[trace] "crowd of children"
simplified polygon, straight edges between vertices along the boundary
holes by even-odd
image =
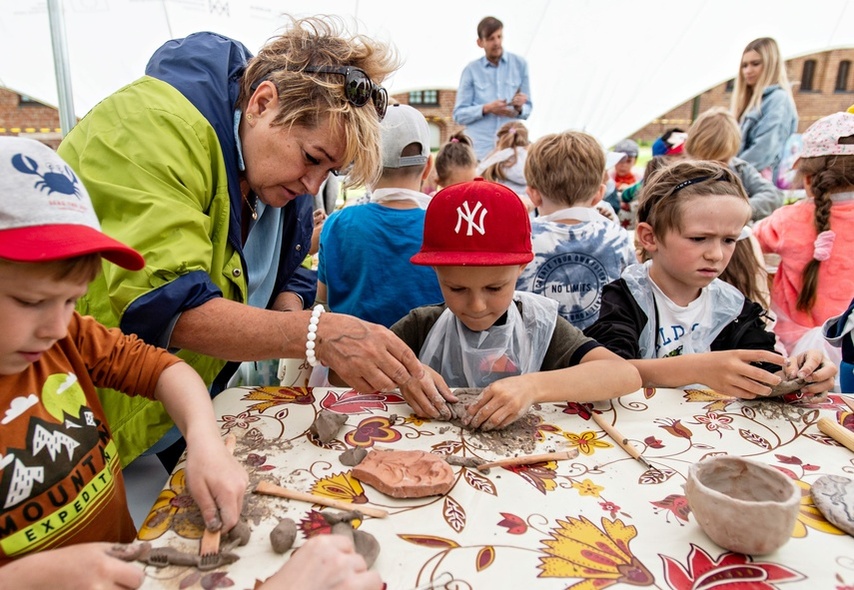
[[[672,143],[665,142],[642,176],[632,169],[638,158],[638,144],[626,139],[613,149],[623,155],[615,171],[607,172],[604,146],[581,130],[547,134],[530,144],[525,126],[515,120],[500,128],[495,151],[478,164],[470,139],[459,131],[432,158],[429,127],[421,112],[407,105],[391,105],[381,125],[382,169],[363,204],[336,211],[318,223],[318,301],[331,309],[388,327],[419,359],[424,373],[400,385],[401,394],[419,417],[449,418],[454,387],[483,388],[462,421],[484,431],[508,426],[536,403],[610,399],[648,387],[707,386],[722,394],[748,399],[765,397],[784,379],[802,378],[806,384],[789,399],[799,400],[833,390],[840,364],[850,372],[852,364],[829,345],[853,330],[847,319],[854,294],[854,238],[841,228],[854,220],[854,113],[837,113],[818,120],[803,134],[803,148],[796,165],[808,198],[783,208],[781,191],[738,155],[743,143],[737,119],[724,108],[709,109]],[[105,387],[162,402],[187,440],[187,479],[209,529],[233,527],[240,512],[248,476],[221,443],[206,386],[193,369],[170,353],[75,312],[74,305],[101,270],[101,257],[130,271],[144,268],[138,252],[102,234],[85,187],[54,151],[32,140],[0,138],[0,372],[5,414],[0,455],[4,462],[4,528],[17,531],[0,544],[0,587],[41,587],[67,573],[69,562],[79,578],[108,580],[120,587],[138,587],[142,574],[106,543],[129,543],[136,534],[127,509],[118,451],[95,389]],[[74,520],[54,515],[57,502],[84,472],[93,507]],[[306,543],[289,567],[292,573],[322,552],[347,561],[353,547],[326,539]],[[635,202],[634,240],[622,225],[597,210],[611,183],[618,208]],[[64,437],[68,460],[48,461],[36,449],[34,428]],[[22,511],[36,505],[52,521],[49,528],[35,530]],[[782,257],[769,294],[762,256],[769,252]],[[424,188],[432,171],[437,191]],[[350,564],[350,571],[364,572],[363,563]]]

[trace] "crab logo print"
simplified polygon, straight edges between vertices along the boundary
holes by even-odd
[[[36,175],[42,179],[35,183],[35,187],[41,191],[48,190],[48,194],[59,193],[66,195],[75,196],[79,199],[81,198],[80,185],[79,180],[69,166],[58,168],[50,166],[47,172],[40,174],[38,170],[38,163],[33,159],[22,154],[16,154],[12,159],[12,164],[15,169],[25,174]]]

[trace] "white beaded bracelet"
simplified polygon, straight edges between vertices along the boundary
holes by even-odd
[[[306,345],[306,359],[311,367],[316,367],[319,363],[315,353],[315,349],[318,325],[321,314],[325,312],[325,308],[321,305],[316,305],[313,309],[311,317],[309,321]]]

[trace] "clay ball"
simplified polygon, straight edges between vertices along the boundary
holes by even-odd
[[[279,554],[283,554],[292,548],[297,532],[297,528],[295,523],[291,518],[286,518],[281,520],[277,526],[271,531],[270,536],[271,545],[274,551]]]
[[[754,460],[730,456],[717,456],[703,460],[690,466],[685,489],[688,502],[695,519],[702,529],[715,543],[728,550],[749,555],[763,555],[773,552],[787,542],[792,535],[799,510],[801,494],[799,489],[790,478],[774,468]]]

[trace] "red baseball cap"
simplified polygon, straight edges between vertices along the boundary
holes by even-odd
[[[138,270],[144,267],[144,259],[137,251],[103,233],[86,189],[70,167],[49,147],[34,140],[16,137],[1,137],[0,142],[0,258],[20,262],[45,262],[65,259],[95,253],[118,265],[131,270]]]
[[[426,210],[423,240],[421,250],[410,259],[413,264],[432,266],[503,266],[528,263],[533,259],[530,218],[526,207],[514,191],[503,185],[478,178],[473,181],[452,185],[441,190],[432,198]]]

